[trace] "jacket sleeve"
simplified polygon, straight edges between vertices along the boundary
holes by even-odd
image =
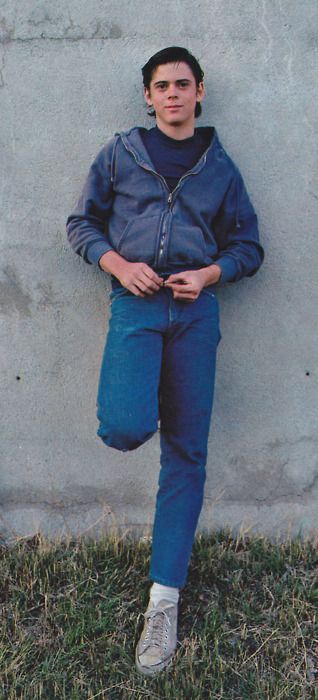
[[[108,219],[111,211],[113,198],[112,173],[112,160],[114,148],[114,138],[98,154],[91,166],[84,186],[76,207],[67,219],[66,228],[69,242],[76,253],[82,257],[89,264],[97,264],[101,256],[112,248],[107,236],[108,224]]]
[[[235,165],[233,176],[219,211],[214,221],[214,231],[219,250],[219,256],[216,262],[222,270],[220,283],[235,282],[246,276],[253,276],[261,265],[264,258],[264,251],[259,241],[259,237],[257,217],[250,200],[241,175]]]

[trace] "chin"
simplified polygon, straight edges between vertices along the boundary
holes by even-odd
[[[183,123],[183,121],[179,119],[175,118],[172,117],[170,121],[169,120],[169,125],[177,126],[181,126]]]

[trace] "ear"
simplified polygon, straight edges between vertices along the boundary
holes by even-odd
[[[205,89],[203,81],[199,83],[199,84],[197,87],[196,98],[198,102],[201,102],[203,99],[205,95]]]
[[[144,98],[148,106],[152,106],[152,101],[150,95],[150,89],[146,87],[144,87]]]

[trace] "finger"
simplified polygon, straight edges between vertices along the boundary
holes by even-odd
[[[140,278],[135,281],[136,286],[137,286],[146,294],[152,294],[156,293],[160,289],[160,285],[158,285],[150,281],[149,278]]]
[[[153,295],[157,290],[158,289],[154,290],[152,288],[148,287],[144,289],[144,295]]]
[[[177,292],[173,294],[174,298],[179,299],[190,300],[194,299],[193,300],[197,298],[197,295],[192,293],[193,294],[185,294],[177,293]]]
[[[145,266],[142,270],[143,274],[147,276],[147,278],[158,284],[159,287],[164,279],[157,275],[157,273],[148,266]]]
[[[137,279],[134,284],[140,292],[144,295],[149,293],[153,293],[154,292],[147,287],[149,286],[142,281],[144,280],[138,279]]]
[[[185,296],[176,294],[173,295],[173,296],[175,300],[180,301],[186,302],[187,303],[191,303],[195,301],[196,299],[196,297]]]
[[[187,272],[183,272],[181,273],[177,273],[173,274],[168,277],[167,282],[172,283],[184,284],[189,282]]]
[[[167,281],[165,282],[165,286],[166,286],[172,289],[172,290],[177,289],[175,290],[182,288],[182,289],[186,287],[191,285],[191,283],[190,281],[186,281],[179,280],[177,281],[173,281],[171,282]]]
[[[162,285],[153,280],[152,280],[148,277],[144,275],[143,276],[143,277],[138,280],[137,284],[141,283],[144,285],[145,289],[148,289],[154,292],[158,291]]]
[[[144,297],[146,296],[139,288],[136,284],[132,284],[131,287],[130,291],[136,296],[140,297]]]
[[[198,295],[198,291],[192,288],[188,289],[181,287],[183,288],[174,288],[173,290],[173,294],[179,298],[196,298]]]

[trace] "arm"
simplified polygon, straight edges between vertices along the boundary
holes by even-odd
[[[112,248],[107,236],[107,224],[112,205],[113,189],[111,175],[111,164],[114,141],[113,140],[99,152],[92,164],[80,197],[74,210],[68,218],[66,226],[68,239],[75,252],[82,257],[89,264],[98,264],[100,257]]]
[[[138,296],[152,294],[159,289],[162,281],[154,271],[145,263],[131,263],[114,251],[107,236],[107,225],[112,206],[114,193],[111,172],[114,143],[113,139],[97,156],[90,169],[82,193],[75,209],[67,219],[67,233],[69,241],[74,250],[89,264],[98,264],[103,271],[108,272],[118,278],[122,285]]]
[[[221,207],[214,221],[214,229],[219,251],[219,256],[216,262],[221,267],[221,282],[235,282],[246,276],[254,275],[264,260],[264,251],[259,241],[259,237],[257,217],[250,200],[241,175],[236,166],[233,177],[226,193]]]
[[[242,178],[236,167],[234,174],[219,211],[214,221],[214,227],[215,237],[218,244],[219,254],[216,263],[196,271],[189,271],[170,276],[166,285],[171,287],[175,298],[193,301],[197,298],[204,287],[212,284],[234,282],[245,276],[250,276],[254,275],[262,263],[264,256],[264,252],[259,240],[257,217],[251,203]]]

